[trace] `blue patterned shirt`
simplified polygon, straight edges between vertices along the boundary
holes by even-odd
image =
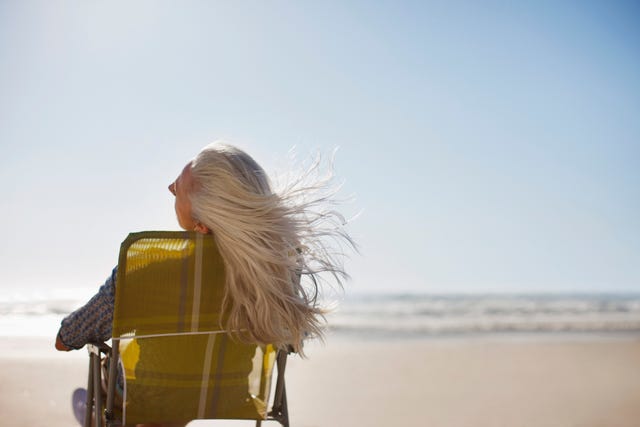
[[[88,343],[99,343],[107,341],[111,338],[112,330],[113,314],[115,302],[115,289],[117,266],[96,294],[82,307],[74,311],[62,320],[59,332],[59,336],[63,344],[74,349],[79,349]]]

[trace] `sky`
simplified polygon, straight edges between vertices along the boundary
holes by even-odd
[[[95,287],[101,284],[117,261],[118,246],[130,231],[178,228],[167,186],[204,145],[223,139],[248,151],[270,174],[285,173],[292,148],[301,160],[322,152],[327,159],[337,147],[334,170],[349,217],[359,214],[347,227],[361,248],[345,262],[352,277],[346,292],[484,293],[489,292],[640,292],[640,6],[633,2],[549,1],[524,2],[424,1],[181,1],[0,1],[0,175],[3,191],[0,213],[0,293],[43,288]]]

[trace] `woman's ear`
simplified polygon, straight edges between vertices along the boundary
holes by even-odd
[[[206,226],[203,224],[199,222],[198,222],[195,224],[194,231],[204,234],[208,234],[210,233],[210,229]]]

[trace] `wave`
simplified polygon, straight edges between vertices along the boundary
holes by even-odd
[[[22,315],[29,316],[58,315],[62,315],[67,314],[84,304],[98,289],[76,288],[71,289],[36,290],[20,291],[15,291],[0,295],[0,316]]]
[[[337,308],[327,316],[329,328],[337,333],[367,335],[427,336],[457,334],[498,333],[580,332],[610,333],[623,332],[640,336],[640,294],[584,294],[446,295],[405,294],[401,295],[349,295],[337,304]],[[49,334],[54,331],[62,318],[88,300],[97,289],[76,289],[36,291],[0,295],[0,335],[14,335],[18,333],[29,335]]]
[[[341,332],[427,335],[440,334],[533,332],[623,332],[640,333],[640,295],[620,294],[582,294],[561,295],[537,294],[533,295],[404,295],[360,296],[346,299],[329,318],[331,329]]]

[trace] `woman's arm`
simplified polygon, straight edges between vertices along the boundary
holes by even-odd
[[[115,285],[117,268],[114,268],[111,275],[100,288],[97,294],[93,297],[82,307],[73,312],[63,319],[56,340],[55,348],[60,351],[68,351],[72,349],[81,349],[85,344],[93,342],[104,342],[111,338],[113,315],[115,296]]]

